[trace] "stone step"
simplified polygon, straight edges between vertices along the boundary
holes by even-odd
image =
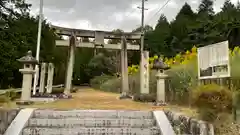
[[[160,131],[156,128],[155,127],[151,128],[25,128],[22,135],[160,135]]]
[[[33,113],[33,118],[59,118],[59,119],[71,117],[80,118],[119,118],[144,119],[149,119],[153,118],[153,116],[152,112],[148,111],[125,111],[107,110],[81,110],[63,111],[45,110],[35,110],[34,115]]]
[[[84,119],[74,118],[56,119],[47,119],[35,118],[31,118],[28,122],[28,126],[33,127],[129,127],[140,128],[153,127],[155,124],[155,120],[151,119],[116,119],[91,118],[82,118]]]

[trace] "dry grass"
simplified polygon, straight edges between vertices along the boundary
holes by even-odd
[[[72,94],[73,98],[71,99],[63,99],[53,102],[45,103],[47,102],[36,103],[32,105],[28,106],[20,106],[24,108],[26,107],[31,108],[57,109],[103,109],[110,110],[114,109],[119,110],[158,110],[164,108],[162,107],[156,107],[150,104],[144,103],[135,102],[131,100],[118,100],[119,94],[117,94],[106,92],[99,91],[87,88],[86,89],[82,89],[77,92]],[[10,108],[14,108],[19,107],[13,101],[12,103],[8,103],[3,105],[5,107]]]
[[[88,88],[80,88],[77,93],[72,93],[73,98],[71,99],[63,99],[52,102],[46,103],[48,102],[37,102],[32,105],[26,106],[17,106],[15,102],[11,102],[3,104],[2,107],[5,108],[29,108],[50,109],[70,110],[75,109],[83,109],[104,110],[161,110],[165,109],[183,113],[189,116],[194,116],[195,114],[195,109],[192,109],[187,107],[183,107],[170,105],[162,107],[160,106],[153,106],[153,105],[149,103],[145,103],[135,102],[129,99],[124,100],[120,100],[117,98],[121,95],[118,94],[107,92],[100,91]]]

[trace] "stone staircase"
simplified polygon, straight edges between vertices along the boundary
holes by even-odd
[[[35,110],[30,118],[27,123],[25,128],[22,131],[22,135],[161,135],[160,130],[156,125],[156,121],[155,120],[152,112],[148,111],[127,111],[105,110],[74,110],[70,111],[50,110]]]

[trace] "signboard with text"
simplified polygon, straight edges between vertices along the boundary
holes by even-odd
[[[230,65],[229,56],[228,41],[223,41],[225,42],[222,42],[206,46],[198,48],[198,78],[200,79],[204,79],[219,78],[230,77]]]

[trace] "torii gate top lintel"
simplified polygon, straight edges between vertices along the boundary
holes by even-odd
[[[94,37],[96,37],[96,33],[99,34],[103,34],[105,40],[106,39],[121,39],[122,36],[126,36],[124,37],[128,40],[138,40],[140,39],[142,34],[140,33],[127,32],[119,33],[107,31],[93,30],[89,30],[79,29],[69,28],[57,26],[52,25],[51,28],[56,30],[56,34],[70,36],[74,33],[76,36],[77,37],[96,38]]]

